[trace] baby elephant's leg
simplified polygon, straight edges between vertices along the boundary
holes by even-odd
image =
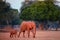
[[[15,35],[15,39],[17,35],[17,34],[16,32]]]
[[[11,39],[13,36],[13,34],[11,32],[10,35]]]

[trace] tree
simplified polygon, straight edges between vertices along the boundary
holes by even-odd
[[[46,16],[49,16],[49,20],[55,21],[59,20],[57,19],[59,12],[58,5],[57,7],[54,3],[55,0],[47,0],[46,2],[48,10],[47,13],[48,11],[48,15]]]
[[[45,14],[44,16],[43,13],[44,15],[47,11],[46,3],[44,2],[35,2],[33,3],[29,6],[28,6],[23,9],[22,10],[20,15],[20,19],[21,18],[25,20],[37,20],[44,19]]]
[[[5,19],[8,21],[8,25],[9,23],[12,24],[12,21],[16,21],[14,20],[18,19],[18,10],[16,9],[11,9],[7,12],[9,13],[6,13]],[[15,24],[16,23],[14,23],[14,24]]]
[[[58,19],[59,17],[59,12],[60,14],[58,7],[52,2],[54,1],[49,0],[51,1],[39,2],[35,2],[31,4],[30,5],[25,7],[26,8],[22,8],[20,16],[21,19],[28,20],[40,20],[38,21],[43,20],[47,20],[56,21],[60,19]]]
[[[18,19],[18,10],[16,9],[12,9],[10,6],[10,4],[2,1],[1,3],[0,1],[0,24],[3,25],[9,24],[7,25],[12,24],[12,19],[13,21],[17,19]]]
[[[4,21],[5,23],[5,16],[3,15],[7,15],[5,14],[9,11],[10,7],[10,4],[8,3],[6,3],[2,1],[0,3],[0,22],[3,22]],[[8,4],[9,4],[9,5],[8,6]],[[0,24],[1,24],[2,23],[0,23]]]

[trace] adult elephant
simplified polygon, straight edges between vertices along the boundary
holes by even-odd
[[[18,37],[20,36],[21,32],[23,32],[23,37],[25,37],[25,33],[26,29],[28,33],[28,38],[30,36],[30,32],[32,29],[33,37],[34,38],[35,38],[36,30],[36,25],[34,21],[23,21],[20,26],[20,31]]]

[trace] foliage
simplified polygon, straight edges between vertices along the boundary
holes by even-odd
[[[56,5],[54,5],[54,4],[51,0],[50,2],[48,1],[45,2],[35,2],[29,5],[24,8],[22,8],[20,16],[20,19],[27,20],[36,20],[40,21],[41,19],[43,20],[47,19],[45,20],[49,20],[54,21],[59,20],[60,16],[59,17],[60,11]]]
[[[2,1],[1,3],[0,1],[0,25],[12,24],[12,21],[16,20],[17,18],[18,20],[18,10],[10,8],[10,4]]]

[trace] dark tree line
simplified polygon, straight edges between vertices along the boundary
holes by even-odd
[[[10,7],[10,4],[5,2],[5,1],[0,1],[0,25],[13,25],[13,23],[15,24],[18,24],[18,19],[19,19],[19,16],[18,16],[18,10],[17,9],[13,9]],[[15,22],[15,21],[17,21]],[[13,22],[14,21],[14,22]]]

